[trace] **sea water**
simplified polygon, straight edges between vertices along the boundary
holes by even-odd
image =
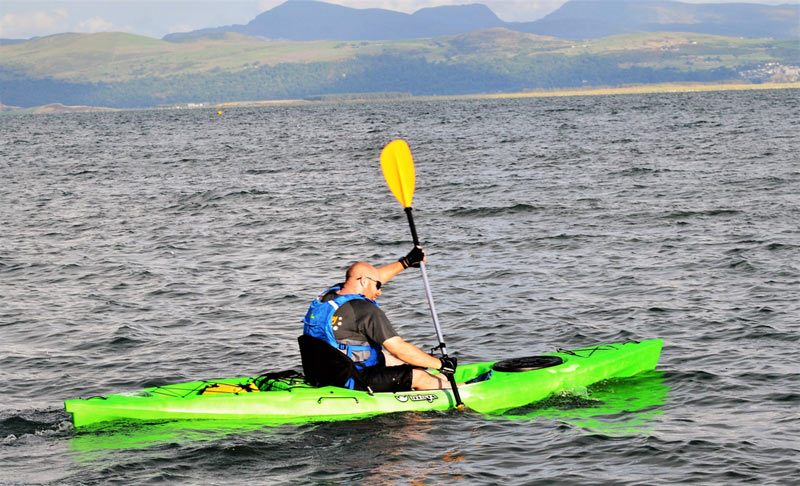
[[[158,110],[0,117],[0,484],[541,484],[788,484],[800,477],[800,156],[800,90],[301,105],[230,109]],[[392,415],[354,421],[275,426],[257,424],[152,424],[82,433],[72,429],[62,400],[128,391],[161,384],[301,368],[296,341],[309,300],[341,279],[351,261],[388,264],[412,249],[405,213],[386,187],[379,165],[380,148],[396,137],[408,140],[416,161],[415,217],[448,350],[463,362],[490,361],[614,341],[664,338],[665,344],[657,371],[627,380],[613,380],[494,416],[458,411]],[[428,350],[436,341],[419,272],[410,269],[385,285],[381,306],[404,338]]]

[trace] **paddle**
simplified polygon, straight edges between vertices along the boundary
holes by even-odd
[[[387,183],[391,191],[403,206],[407,215],[414,245],[421,249],[421,245],[418,238],[412,214],[411,204],[415,187],[415,172],[413,160],[408,144],[403,140],[398,139],[387,144],[382,151],[380,157],[381,168]],[[439,344],[436,349],[441,349],[443,357],[447,357],[447,352],[437,315],[424,262],[419,263],[426,294]],[[463,409],[464,405],[459,394],[454,376],[448,375],[458,410]]]

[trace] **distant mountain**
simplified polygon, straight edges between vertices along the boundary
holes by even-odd
[[[753,38],[800,38],[800,3],[780,5],[744,4],[690,4],[667,0],[571,0],[550,15],[533,22],[503,22],[487,7],[480,4],[426,8],[411,14],[382,9],[357,9],[311,0],[291,0],[259,15],[246,25],[234,25],[166,35],[163,40],[178,42],[209,35],[230,32],[278,40],[304,41],[319,40],[387,40],[436,37],[466,33],[482,29],[501,27],[527,33],[570,39],[598,38],[622,34],[650,32],[687,32]]]
[[[800,3],[780,5],[747,4],[741,3],[713,4],[691,4],[665,0],[571,0],[556,11],[537,21],[507,26],[513,29],[525,32],[573,39],[598,38],[623,34],[651,32],[686,32],[752,38],[800,38]]]
[[[436,37],[464,33],[482,29],[505,26],[505,22],[501,20],[487,7],[479,4],[425,8],[411,14],[382,9],[357,9],[311,0],[291,0],[259,15],[247,24],[205,29],[186,33],[169,34],[163,38],[168,41],[179,41],[221,32],[234,32],[273,39],[296,41],[325,40],[387,40]]]

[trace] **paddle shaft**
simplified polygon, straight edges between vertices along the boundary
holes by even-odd
[[[420,268],[426,295],[435,329],[439,343],[439,349],[441,349],[443,357],[447,357],[447,352],[437,314],[424,262],[419,262]],[[414,245],[421,248],[421,245],[418,238],[412,214],[412,209],[410,206],[405,208]],[[455,379],[453,374],[447,375],[456,403],[456,407],[460,409],[464,406],[459,393]]]
[[[439,347],[445,356],[447,355],[446,347],[436,311],[424,261],[419,263],[426,295],[435,329],[439,343]],[[406,207],[405,211],[407,215],[412,236],[413,242],[416,247],[421,248],[421,245],[418,238],[413,218],[411,207]]]

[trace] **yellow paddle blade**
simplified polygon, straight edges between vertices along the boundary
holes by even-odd
[[[404,140],[400,139],[391,142],[385,146],[380,155],[380,162],[385,179],[391,191],[401,204],[405,207],[411,207],[415,186],[415,172],[413,160],[409,146]]]

